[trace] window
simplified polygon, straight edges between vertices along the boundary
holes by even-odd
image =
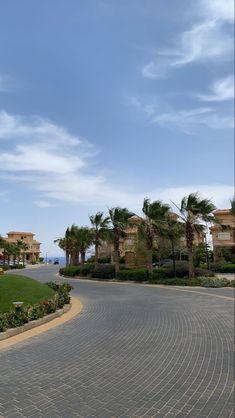
[[[230,240],[231,237],[230,232],[221,232],[219,233],[218,234],[218,239],[221,240]]]

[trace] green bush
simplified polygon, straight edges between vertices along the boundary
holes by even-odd
[[[92,277],[94,278],[101,279],[105,279],[109,280],[114,278],[115,276],[115,266],[111,264],[99,264],[92,272]]]
[[[140,282],[147,281],[149,280],[149,273],[147,269],[127,269],[125,270],[120,270],[117,275],[117,278],[120,280],[124,280]]]
[[[207,278],[202,281],[202,285],[203,287],[212,288],[217,288],[226,287],[230,286],[230,281],[225,278]]]
[[[94,269],[94,264],[85,264],[83,265],[76,266],[72,266],[61,268],[60,267],[59,273],[64,276],[68,277],[83,276],[87,276],[91,274]]]
[[[235,273],[235,264],[229,263],[224,264],[216,263],[214,264],[212,264],[211,267],[212,271],[222,273]]]
[[[37,305],[32,307],[31,307],[28,312],[28,315],[29,321],[36,320],[43,317],[45,313],[43,307],[44,306]]]
[[[157,275],[155,276],[160,277],[170,278],[174,277],[174,274],[173,265],[171,264],[165,267],[159,268],[155,268],[153,271],[153,275]],[[189,274],[188,269],[188,263],[186,262],[176,262],[176,277],[179,278],[187,278]],[[209,276],[214,276],[214,273],[209,270],[201,268],[196,268],[194,269],[195,273],[195,276],[206,276],[211,277]]]
[[[202,284],[202,280],[200,277],[196,277],[191,279],[187,278],[163,278],[157,277],[154,275],[151,276],[150,282],[154,284],[168,285],[179,286],[201,286]]]
[[[111,257],[107,256],[106,257],[102,257],[98,258],[98,263],[101,264],[110,264],[111,262]]]

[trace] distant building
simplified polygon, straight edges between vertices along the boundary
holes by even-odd
[[[223,250],[228,250],[231,254],[235,255],[235,216],[231,213],[230,209],[219,209],[214,212],[214,214],[220,223],[213,225],[210,229],[212,237],[214,256],[216,262],[223,254]]]
[[[39,261],[40,251],[40,242],[34,239],[35,234],[34,234],[30,232],[21,232],[11,231],[7,233],[7,237],[4,237],[5,241],[11,243],[15,244],[18,242],[16,241],[21,241],[26,244],[26,249],[22,252],[24,252],[26,262],[29,263],[36,261],[36,262]],[[3,252],[0,248],[0,257],[2,257]]]
[[[138,249],[138,227],[144,219],[140,217],[135,215],[129,219],[129,224],[127,227],[125,232],[126,234],[125,238],[120,238],[119,247],[121,257],[125,257],[125,262],[126,266],[131,267],[145,267],[147,262],[146,257],[142,251],[141,255],[141,249]],[[100,247],[98,253],[99,257],[110,257],[113,263],[114,259],[114,251],[113,244],[106,241],[104,241]],[[194,236],[194,246],[204,242],[204,234],[195,231]],[[180,240],[181,245],[182,249],[186,248],[186,243],[184,235]],[[172,219],[176,220],[178,219],[178,215],[172,212],[171,215]]]

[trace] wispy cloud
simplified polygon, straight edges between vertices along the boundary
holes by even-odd
[[[169,107],[164,111],[162,105],[153,102],[149,103],[144,102],[134,96],[131,96],[128,101],[128,105],[140,112],[145,116],[149,123],[156,124],[164,126],[168,129],[177,129],[188,134],[196,134],[199,128],[208,128],[217,130],[228,129],[233,129],[234,125],[234,119],[232,111],[227,112],[207,106],[199,107],[193,107],[190,109],[174,109]]]
[[[184,31],[178,36],[178,40],[173,42],[171,46],[162,50],[156,50],[153,54],[152,59],[142,67],[142,76],[149,78],[156,78],[164,76],[171,70],[176,69],[194,62],[205,62],[219,59],[224,60],[232,59],[233,50],[234,46],[233,41],[233,28],[231,24],[234,18],[234,5],[233,1],[227,0],[201,0],[199,4],[198,11],[202,17],[189,29]]]
[[[212,102],[217,102],[234,99],[234,79],[233,75],[231,75],[225,78],[216,80],[212,85],[209,93],[207,94],[198,94],[197,96],[200,100]]]
[[[0,140],[6,141],[2,144],[7,145],[8,151],[0,152],[0,175],[2,180],[21,184],[21,186],[35,191],[39,198],[34,198],[34,204],[44,209],[60,204],[81,204],[99,206],[103,207],[116,205],[127,206],[136,211],[140,211],[144,196],[148,196],[152,199],[160,199],[170,202],[171,198],[178,202],[187,193],[197,190],[206,196],[211,196],[218,205],[225,205],[233,193],[233,187],[226,185],[192,185],[188,186],[159,188],[145,191],[129,191],[125,184],[113,185],[111,180],[104,177],[98,171],[94,172],[93,167],[90,161],[91,157],[88,153],[83,153],[88,141],[83,142],[79,137],[71,134],[64,128],[42,118],[24,118],[4,112],[1,121]],[[135,102],[141,106],[141,102]]]

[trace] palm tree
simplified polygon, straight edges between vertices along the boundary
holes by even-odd
[[[201,232],[204,227],[203,223],[217,222],[213,212],[216,208],[212,202],[208,199],[201,199],[197,193],[192,193],[183,198],[181,202],[180,211],[180,217],[183,222],[185,226],[186,245],[188,252],[189,274],[189,278],[194,277],[193,254],[193,245],[195,232]]]
[[[94,231],[94,235],[95,255],[95,267],[97,267],[98,263],[98,255],[99,247],[102,243],[102,239],[103,240],[107,237],[110,218],[108,217],[104,217],[104,216],[103,212],[97,212],[96,214],[89,217],[91,223]]]
[[[235,218],[235,198],[233,198],[230,202],[231,204],[230,212]]]
[[[76,249],[81,255],[81,264],[84,264],[85,261],[86,251],[90,248],[94,241],[94,232],[91,228],[85,227],[77,227],[75,242],[75,251],[76,253]]]
[[[175,278],[176,276],[176,271],[175,254],[175,250],[176,246],[179,242],[180,238],[183,236],[185,231],[184,224],[180,223],[177,219],[174,218],[172,213],[170,213],[166,218],[165,222],[158,228],[158,235],[161,237],[169,239],[171,246],[173,262],[173,268]]]
[[[145,197],[142,210],[145,216],[142,222],[139,227],[140,232],[145,238],[147,250],[147,267],[150,273],[152,272],[153,268],[152,264],[153,252],[155,240],[157,234],[163,227],[166,221],[166,217],[169,215],[170,209],[169,205],[165,204],[160,201],[155,201],[151,203],[149,199]]]
[[[73,239],[72,239],[74,227],[73,225],[71,228],[68,227],[65,232],[65,236],[61,238],[54,240],[55,243],[58,243],[58,246],[65,252],[66,260],[66,267],[68,267],[70,263],[71,256],[73,245]]]
[[[109,237],[110,241],[112,241],[114,248],[114,254],[115,274],[119,273],[118,272],[120,267],[120,238],[121,238],[125,237],[126,233],[125,231],[129,223],[129,221],[130,217],[135,215],[126,208],[114,207],[116,208],[113,208],[109,209],[109,215],[111,226],[111,227],[109,231]]]

